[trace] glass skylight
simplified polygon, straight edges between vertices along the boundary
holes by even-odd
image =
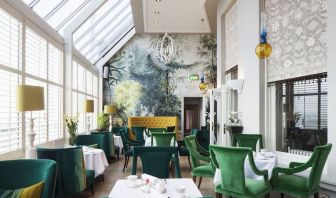
[[[134,28],[134,25],[130,0],[107,0],[95,13],[74,32],[73,37],[73,44],[91,63],[95,63],[111,49]],[[65,27],[73,21],[84,9],[90,5],[90,1],[95,1],[93,0],[22,0],[51,26],[62,35]]]

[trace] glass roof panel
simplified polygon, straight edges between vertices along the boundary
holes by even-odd
[[[60,3],[61,3],[65,0],[51,0],[53,1],[47,0],[40,0],[33,8],[33,9],[40,17],[44,18],[56,8],[56,7],[61,6]]]

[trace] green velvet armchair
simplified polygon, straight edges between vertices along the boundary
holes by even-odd
[[[319,185],[323,169],[329,154],[333,145],[328,144],[323,146],[316,146],[310,159],[305,163],[291,162],[288,168],[282,168],[278,167],[273,169],[271,181],[273,191],[281,192],[281,197],[283,198],[285,193],[286,194],[297,197],[304,198],[309,198],[312,194],[316,198],[318,198]],[[311,168],[308,178],[301,177],[293,174],[295,174],[303,171],[309,168]]]
[[[85,167],[83,154],[82,147],[71,147],[67,148],[50,149],[46,148],[37,148],[37,159],[49,159],[53,160],[57,162],[58,168],[56,184],[56,189],[55,194],[63,196],[64,195],[71,195],[75,193],[83,191],[87,187],[91,186],[91,191],[93,195],[94,170],[85,170]]]
[[[21,160],[16,160],[0,161],[0,170],[1,174],[0,179],[0,189],[13,190],[31,186],[38,183],[42,181],[44,182],[43,190],[42,191],[41,198],[53,198],[55,193],[55,189],[57,172],[57,165],[55,161],[51,160],[33,160],[19,159]]]
[[[152,147],[136,146],[135,148],[134,146],[133,158],[132,175],[136,175],[137,165],[137,157],[139,156],[141,160],[143,173],[149,174],[159,178],[169,178],[169,168],[172,157],[174,157],[175,170],[175,174],[177,178],[181,177],[180,165],[179,164],[178,151],[177,147]]]
[[[223,194],[224,195],[232,197],[247,198],[259,198],[267,196],[269,197],[269,193],[271,190],[271,186],[268,180],[268,174],[267,170],[259,170],[256,166],[253,157],[252,149],[243,147],[239,148],[231,147],[225,147],[210,145],[210,153],[212,161],[216,168],[220,168],[221,174],[221,184],[215,185],[215,191],[220,198]],[[246,156],[248,156],[249,163],[254,173],[258,175],[263,176],[263,180],[256,180],[245,177],[244,166]]]
[[[108,160],[115,156],[116,153],[119,154],[118,150],[118,148],[116,152],[116,146],[115,148],[113,134],[112,132],[104,131],[103,132],[97,131],[93,131],[92,130],[91,135],[104,135],[105,139],[105,143],[101,145],[100,149],[104,150],[105,154]]]
[[[86,146],[97,145],[97,148],[104,150],[106,146],[105,144],[106,144],[105,140],[105,136],[101,134],[95,134],[93,135],[89,134],[87,135],[79,135],[76,137],[75,144],[79,146]]]
[[[130,146],[140,146],[143,144],[139,143],[137,144],[128,138],[127,130],[121,130],[120,133],[123,145],[124,153],[124,160],[123,173],[126,167],[127,168],[130,156],[133,156],[133,147]]]
[[[256,147],[259,140],[259,148],[262,149],[263,147],[262,135],[260,134],[235,134],[234,133],[233,138],[232,146],[236,147],[238,142],[239,147],[246,147],[250,148],[254,151],[256,151]]]
[[[166,146],[168,147],[172,145],[171,144],[172,138],[174,142],[174,145],[171,146],[174,146],[175,146],[176,138],[176,134],[174,133],[166,133],[152,132],[151,135],[151,146],[154,146],[154,140],[155,138],[156,144],[155,146]]]
[[[212,163],[211,164],[211,159],[209,155],[209,152],[203,148],[201,146],[198,142],[196,136],[192,135],[188,136],[186,136],[184,140],[187,148],[190,154],[192,170],[191,174],[193,177],[194,182],[196,182],[196,177],[200,177],[198,187],[200,187],[202,181],[202,177],[208,177],[213,178],[214,176],[214,167]]]
[[[144,133],[146,128],[141,126],[134,126],[133,125],[132,130],[135,136],[136,140],[136,141],[141,142],[142,146],[143,145],[145,144]]]
[[[166,128],[148,128],[149,133],[151,134],[152,132],[165,133],[166,132]]]

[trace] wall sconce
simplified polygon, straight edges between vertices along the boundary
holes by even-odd
[[[104,65],[103,68],[103,78],[106,79],[109,77],[109,67],[106,65]]]
[[[226,83],[227,87],[231,89],[236,90],[239,92],[237,93],[241,93],[243,87],[244,81],[243,79],[238,79],[236,80],[230,80],[226,81]]]

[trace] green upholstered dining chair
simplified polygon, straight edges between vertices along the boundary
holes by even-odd
[[[85,188],[90,187],[93,195],[94,170],[85,170],[84,158],[83,153],[82,147],[76,146],[78,147],[60,148],[53,149],[43,148],[37,148],[37,159],[50,159],[56,161],[58,166],[55,195],[71,195],[85,190]]]
[[[192,135],[188,136],[187,135],[184,139],[186,146],[190,154],[192,170],[191,174],[193,177],[194,182],[196,182],[196,177],[200,177],[198,187],[200,187],[202,181],[202,177],[208,177],[213,178],[214,176],[214,167],[212,163],[211,164],[211,159],[209,155],[209,152],[203,148],[201,146],[198,142],[196,136]]]
[[[169,168],[172,157],[174,157],[175,171],[175,176],[178,178],[182,177],[181,176],[180,166],[179,164],[178,151],[177,147],[149,147],[139,146],[141,147],[136,146],[135,148],[134,146],[133,158],[132,175],[136,175],[137,165],[137,157],[139,156],[141,160],[142,164],[142,172],[160,178],[169,178]]]
[[[136,140],[136,141],[141,142],[142,145],[146,144],[145,143],[144,135],[145,131],[146,128],[142,126],[134,126],[133,125],[132,130],[135,136]]]
[[[127,167],[129,160],[130,156],[133,156],[133,147],[130,146],[139,146],[143,145],[140,143],[136,144],[133,142],[129,142],[131,141],[128,137],[127,130],[121,130],[120,133],[122,141],[124,152],[124,160],[123,173],[126,167],[127,169]]]
[[[198,132],[198,129],[194,128],[192,129],[191,130],[191,135],[195,135],[196,136]]]
[[[239,147],[246,147],[250,148],[254,151],[256,151],[257,144],[259,141],[259,148],[262,149],[263,147],[262,135],[260,134],[235,134],[234,133],[233,138],[232,146],[236,147],[238,143]]]
[[[179,154],[179,156],[186,156],[188,159],[189,165],[191,169],[190,154],[188,150],[184,141],[177,141],[178,148]]]
[[[310,159],[305,163],[292,162],[289,164],[289,168],[283,168],[277,167],[273,169],[272,174],[271,182],[273,191],[281,192],[281,197],[283,198],[285,193],[294,197],[307,198],[314,194],[314,198],[319,198],[318,192],[320,188],[319,185],[323,169],[327,159],[332,147],[332,144],[329,144],[321,146],[316,146]],[[301,172],[311,167],[308,178],[301,177],[293,174]]]
[[[176,134],[174,133],[166,133],[152,132],[151,135],[151,146],[175,146],[176,144]],[[174,141],[174,145],[171,145],[171,141],[173,140]],[[154,138],[156,142],[156,145],[154,145]]]
[[[175,126],[167,126],[166,130],[168,133],[172,133],[175,132]]]
[[[247,198],[259,198],[267,196],[268,197],[271,190],[271,186],[268,180],[268,170],[259,170],[256,166],[253,157],[252,149],[244,147],[225,147],[210,145],[210,153],[212,161],[216,168],[220,168],[221,176],[221,183],[215,186],[215,191],[220,198],[223,194],[224,195],[232,197]],[[245,177],[244,166],[247,155],[248,157],[249,163],[254,173],[258,175],[263,176],[263,180],[258,180],[247,178]]]
[[[31,186],[40,182],[44,182],[43,190],[42,191],[41,198],[53,198],[55,193],[55,189],[57,172],[57,163],[52,160],[38,159],[40,160],[24,159],[20,159],[18,160],[14,160],[0,161],[0,170],[1,174],[0,181],[0,189],[13,190]]]
[[[84,146],[97,145],[97,148],[103,150],[103,147],[104,149],[106,143],[105,140],[105,136],[101,134],[89,135],[91,134],[87,134],[85,135],[78,135],[75,140],[75,144],[79,146]]]
[[[107,159],[111,159],[116,156],[115,155],[116,153],[119,154],[118,150],[116,150],[114,143],[113,133],[108,131],[93,131],[92,130],[91,135],[104,135],[105,139],[105,143],[99,148],[103,150],[107,158]]]
[[[202,127],[202,130],[198,130],[196,134],[197,139],[199,143],[202,147],[203,148],[208,151],[209,150],[210,140],[210,131],[208,130],[204,127]]]
[[[166,132],[166,128],[148,128],[149,134],[153,133],[151,132],[165,133]]]
[[[120,136],[120,130],[124,129],[122,128],[124,127],[112,127],[112,133],[115,135]]]

